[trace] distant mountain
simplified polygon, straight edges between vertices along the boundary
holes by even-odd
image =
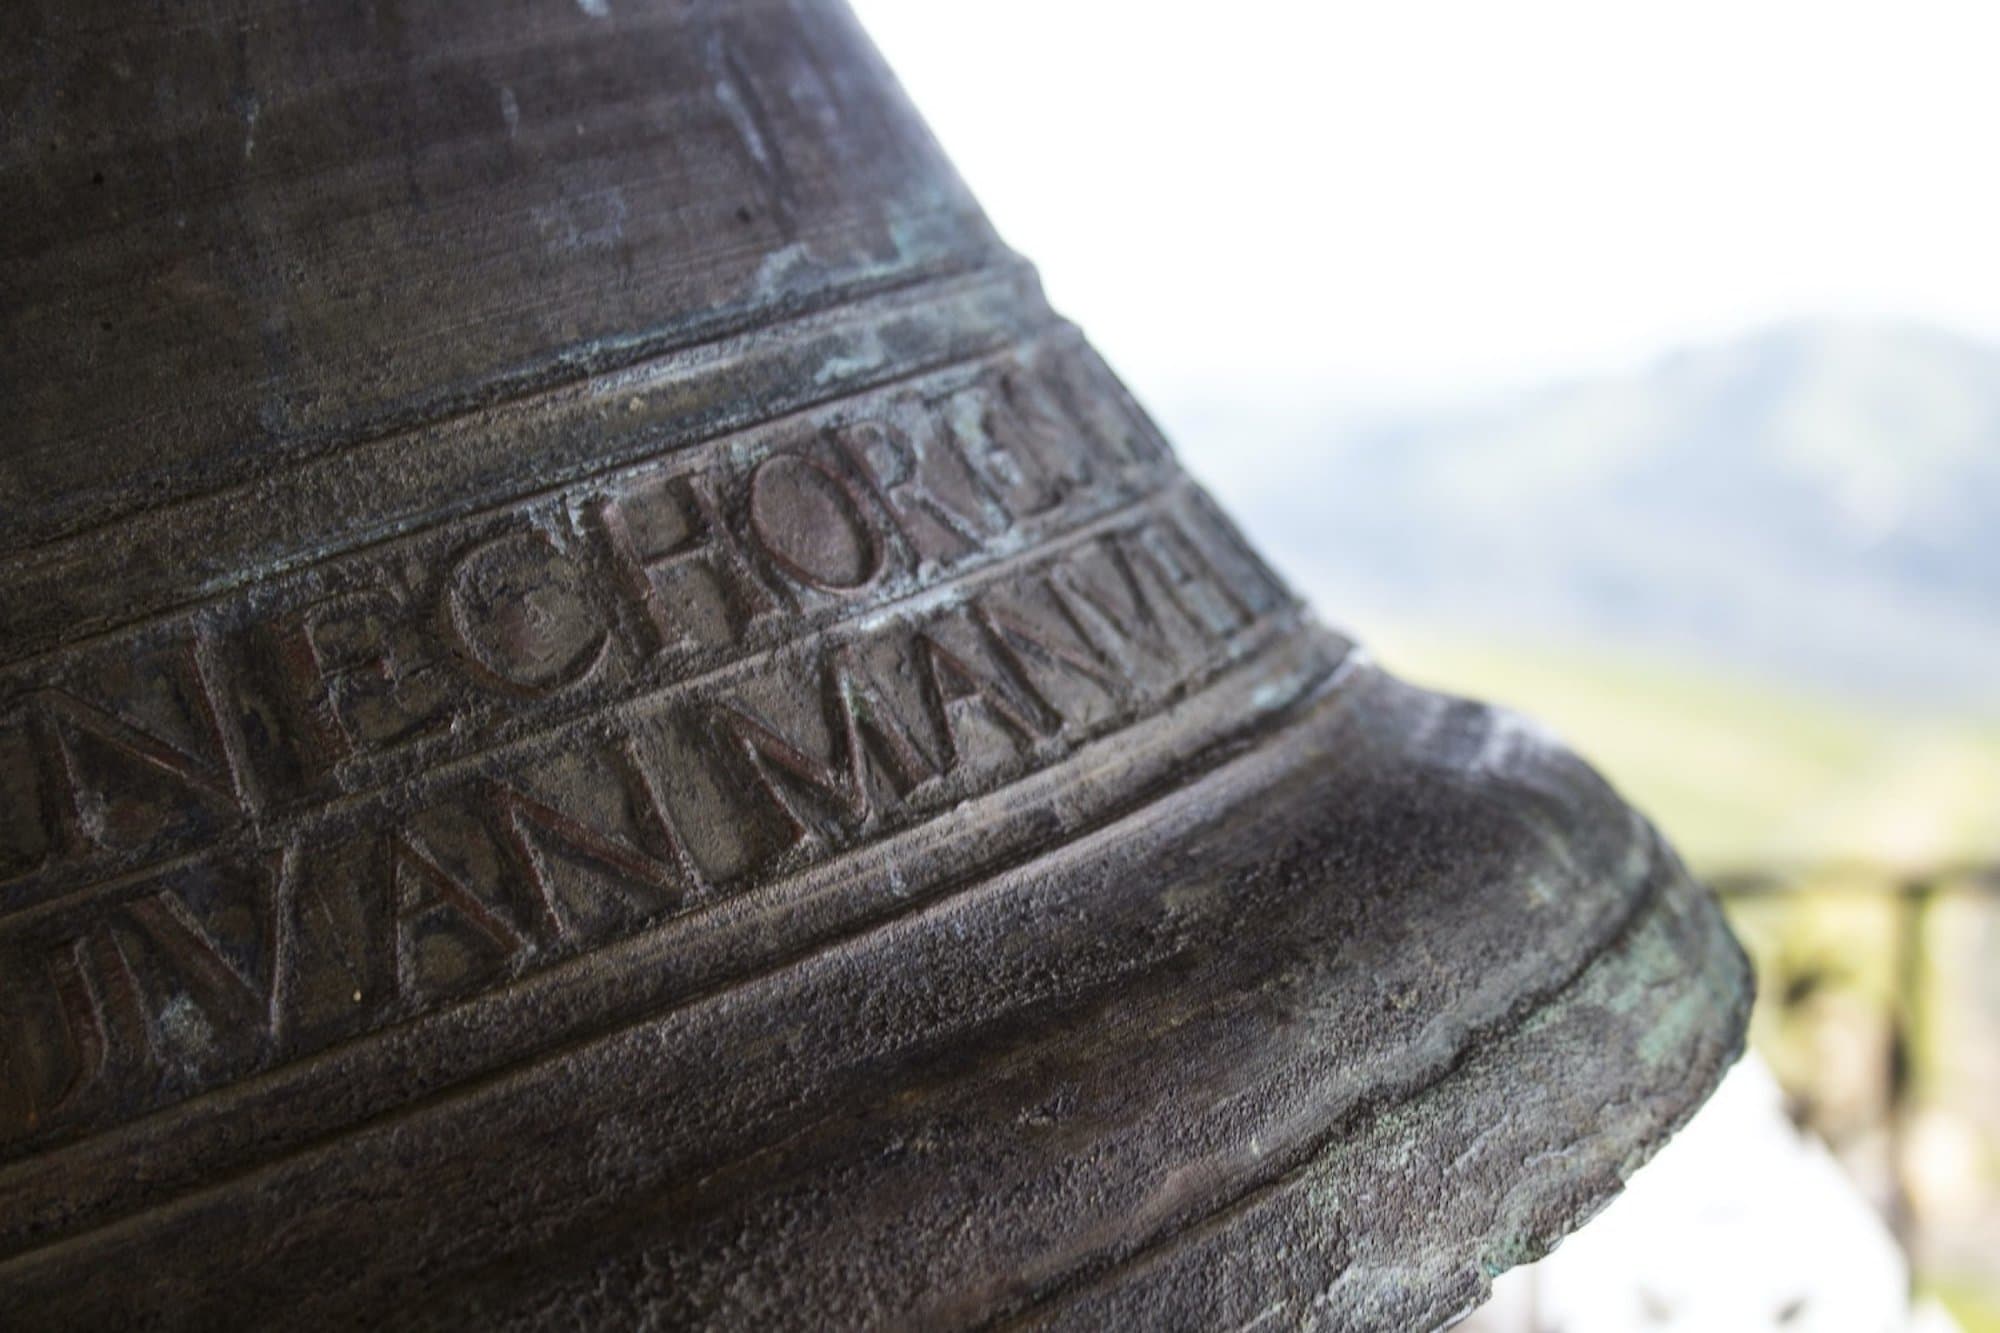
[[[1364,627],[1371,615],[1448,622],[1458,629],[1569,636],[1697,657],[1711,665],[1886,700],[2000,714],[2000,349],[1921,327],[1802,324],[1671,355],[1639,374],[1572,383],[1453,410],[1338,421],[1292,406],[1262,439],[1278,451],[1216,479],[1257,539],[1338,620]],[[1195,463],[1228,459],[1197,414]]]

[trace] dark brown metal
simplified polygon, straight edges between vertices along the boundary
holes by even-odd
[[[0,1320],[9,1327],[1215,1326],[1258,1320],[1374,1329],[1438,1324],[1591,1212],[1702,1098],[1739,1047],[1749,979],[1715,909],[1653,833],[1574,757],[1512,717],[1400,686],[1310,617],[1176,465],[1150,423],[997,240],[839,4],[579,0],[166,5],[16,0],[0,19],[0,370],[8,406],[0,501]]]

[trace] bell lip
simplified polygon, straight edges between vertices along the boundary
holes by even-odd
[[[1359,1329],[1447,1328],[1489,1300],[1496,1277],[1548,1255],[1620,1197],[1630,1179],[1694,1118],[1747,1049],[1749,1019],[1756,992],[1755,972],[1706,887],[1683,875],[1654,894],[1578,977],[1495,1036],[1495,1046],[1451,1067],[1386,1110],[1400,1114],[1429,1103],[1478,1100],[1462,1086],[1494,1072],[1523,1031],[1561,1027],[1591,1003],[1584,991],[1624,985],[1659,985],[1664,978],[1631,966],[1632,939],[1674,910],[1697,918],[1708,949],[1690,979],[1715,1000],[1706,1028],[1685,1044],[1686,1077],[1656,1085],[1655,1113],[1593,1140],[1577,1138],[1566,1151],[1587,1159],[1582,1170],[1561,1178],[1524,1178],[1498,1199],[1501,1216],[1480,1228],[1456,1234],[1422,1252],[1376,1252],[1384,1277],[1379,1290],[1351,1286],[1335,1302],[1331,1287],[1291,1302],[1291,1314],[1334,1315],[1326,1326]],[[1183,1296],[1190,1288],[1189,1269],[1222,1261],[1294,1238],[1300,1220],[1316,1221],[1314,1207],[1293,1201],[1293,1217],[1261,1218],[1237,1201],[1122,1262],[1035,1301],[1020,1324],[1037,1327],[1101,1326],[1104,1318],[1160,1318],[1184,1308],[1159,1299],[1163,1292]],[[1441,1120],[1398,1140],[1367,1125],[1254,1192],[1277,1196],[1329,1189],[1330,1159],[1367,1154],[1447,1157],[1482,1127]],[[1331,1269],[1332,1283],[1350,1282],[1351,1262]],[[1286,1306],[1282,1299],[1251,1309],[1251,1315]]]
[[[1682,977],[1653,977],[1649,985],[1678,986],[1683,996],[1706,989],[1709,1000],[1680,1045],[1691,1076],[1652,1090],[1656,1097],[1631,1133],[1601,1146],[1611,1155],[1587,1172],[1546,1187],[1556,1202],[1536,1206],[1526,1222],[1493,1230],[1453,1259],[1449,1273],[1427,1288],[1431,1311],[1440,1318],[1475,1303],[1494,1273],[1543,1253],[1616,1193],[1624,1178],[1694,1112],[1741,1048],[1750,997],[1749,971],[1710,898],[1686,874],[1649,824],[1628,811],[1613,839],[1643,860],[1646,887],[1601,922],[1569,973],[1539,994],[1515,998],[1485,1028],[1467,1027],[1464,1041],[1402,1094],[1335,1117],[1317,1130],[1324,1144],[1288,1170],[1248,1188],[1282,1195],[1288,1183],[1308,1180],[1315,1161],[1348,1145],[1339,1124],[1377,1125],[1425,1097],[1446,1096],[1479,1057],[1475,1047],[1482,1034],[1497,1042],[1586,1002],[1572,999],[1607,959],[1623,958],[1626,940],[1671,910],[1695,922],[1708,952],[1690,959]],[[1581,763],[1495,709],[1453,701],[1402,685],[1352,650],[1332,674],[1202,774],[1015,868],[988,877],[967,892],[998,899],[1050,873],[1050,862],[1063,861],[1084,878],[1114,870],[1133,821],[1216,802],[1222,787],[1237,786],[1228,809],[1281,808],[1296,795],[1271,772],[1282,763],[1320,769],[1338,761],[1319,729],[1339,720],[1348,741],[1399,735],[1433,747],[1428,759],[1441,774],[1464,768],[1463,745],[1477,732],[1505,743],[1486,751],[1484,781],[1503,782],[1548,762],[1573,767],[1564,779],[1583,783],[1592,810],[1627,810]],[[143,1236],[192,1221],[191,1234],[220,1222],[222,1235],[245,1225],[227,1197],[250,1181],[224,1180],[195,1199],[134,1212],[105,1232],[88,1229],[48,1250],[33,1246],[0,1263],[0,1292],[14,1287],[31,1309],[65,1291],[108,1260],[153,1268]],[[1124,1290],[1120,1310],[1138,1310],[1174,1284],[1144,1280],[1148,1266],[1168,1262],[1186,1239],[1229,1235],[1234,1201],[1221,1206],[1185,1216],[1163,1238],[1049,1273],[1034,1292],[986,1290],[983,1312],[1032,1318]],[[1180,836],[1190,876],[1200,878],[1211,849],[1186,829]],[[254,1194],[269,1203],[285,1171],[253,1169]],[[139,1241],[136,1251],[116,1260],[91,1239]],[[396,1130],[362,1126],[343,1140],[394,1138]],[[315,1308],[328,1319],[342,1310],[341,1299],[321,1291]],[[199,1252],[171,1243],[153,1259],[199,1259]],[[1300,882],[1298,893],[1325,895],[1337,886]],[[933,913],[959,898],[951,894],[922,910]],[[561,1233],[569,1237],[588,1224],[579,1218]],[[1414,1138],[1402,1141],[1399,1152],[1422,1147]],[[311,1220],[295,1212],[287,1225]]]
[[[1577,1029],[1556,1044],[1596,1043],[1608,1034],[1591,1021],[1611,995],[1674,990],[1673,1000],[1659,1006],[1649,1067],[1620,1066],[1597,1051],[1595,1092],[1609,1101],[1647,1099],[1645,1108],[1596,1134],[1576,1134],[1558,1150],[1572,1165],[1559,1175],[1523,1176],[1485,1201],[1499,1200],[1500,1214],[1485,1224],[1438,1239],[1448,1228],[1421,1230],[1411,1251],[1371,1255],[1389,1276],[1378,1290],[1350,1289],[1337,1301],[1330,1295],[1359,1265],[1351,1257],[1334,1271],[1334,1285],[1292,1305],[1290,1314],[1330,1319],[1329,1327],[1387,1329],[1450,1326],[1485,1302],[1498,1275],[1543,1258],[1617,1199],[1632,1176],[1687,1125],[1746,1051],[1757,976],[1712,890],[1692,875],[1653,822],[1629,806],[1567,743],[1531,718],[1507,708],[1409,685],[1384,670],[1357,644],[1350,667],[1368,683],[1438,708],[1476,715],[1483,726],[1527,743],[1498,769],[1518,768],[1526,755],[1576,766],[1626,813],[1632,845],[1645,860],[1644,887],[1569,975],[1495,1019],[1428,1076],[1346,1112],[1321,1132],[1314,1152],[1158,1240],[1038,1296],[1008,1317],[1023,1326],[1085,1327],[1185,1314],[1187,1292],[1205,1283],[1229,1252],[1296,1240],[1300,1221],[1332,1223],[1311,1202],[1274,1221],[1257,1213],[1282,1213],[1272,1198],[1330,1188],[1331,1160],[1365,1154],[1450,1156],[1464,1139],[1492,1132],[1484,1123],[1452,1123],[1451,1116],[1480,1110],[1477,1084],[1514,1077],[1510,1061],[1536,1062],[1524,1038]],[[1255,1319],[1285,1307],[1283,1299],[1204,1311],[1211,1323]],[[1636,1036],[1647,1024],[1629,1014],[1621,1036]],[[1382,1132],[1389,1121],[1416,1125],[1408,1133]],[[1593,1061],[1579,1058],[1577,1070],[1546,1073],[1582,1076]],[[1442,1107],[1434,1121],[1418,1110]]]

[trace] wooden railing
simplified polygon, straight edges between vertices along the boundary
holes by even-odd
[[[1906,1252],[1916,1256],[1918,1220],[1912,1207],[1907,1148],[1917,1108],[1913,1057],[1930,1017],[1926,1012],[1932,974],[1928,924],[1939,903],[1955,895],[1976,895],[2000,903],[2000,863],[1962,862],[1916,870],[1859,863],[1819,864],[1791,871],[1766,868],[1729,870],[1705,876],[1727,906],[1762,904],[1791,897],[1802,902],[1831,895],[1856,894],[1894,903],[1893,930],[1880,946],[1890,953],[1891,996],[1883,1058],[1883,1124],[1887,1134],[1891,1191],[1886,1204],[1888,1225]],[[1767,985],[1778,979],[1760,978]]]

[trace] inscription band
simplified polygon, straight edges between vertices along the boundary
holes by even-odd
[[[0,958],[1,1155],[67,1142],[504,987],[571,958],[772,883],[1048,768],[1088,741],[1170,706],[1248,652],[1293,605],[1073,334],[1059,331],[887,386],[346,553],[0,673]]]

